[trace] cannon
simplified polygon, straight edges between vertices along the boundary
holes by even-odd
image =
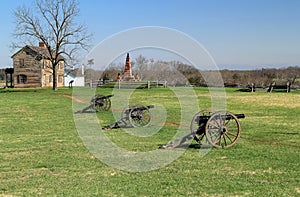
[[[189,140],[193,139],[197,142],[202,146],[212,146],[216,148],[228,148],[232,146],[236,143],[240,136],[241,132],[241,126],[238,119],[245,118],[245,114],[234,114],[230,112],[226,111],[218,111],[214,112],[210,110],[202,110],[194,115],[190,125],[190,133],[182,138],[178,140],[169,143],[160,147],[162,149],[174,148],[179,146]]]
[[[150,105],[146,106],[138,104],[139,105],[130,105],[123,110],[122,114],[121,119],[110,125],[103,127],[102,130],[106,130],[110,129],[119,128],[124,127],[122,128],[131,127],[144,127],[148,126],[151,122],[152,116],[150,110],[152,108],[154,108],[154,105]]]
[[[111,102],[110,98],[115,95],[109,95],[105,96],[100,94],[96,94],[98,95],[93,96],[91,100],[90,101],[90,105],[83,109],[76,112],[77,113],[83,113],[87,112],[91,109],[97,112],[103,111],[107,111],[109,110],[111,106]]]

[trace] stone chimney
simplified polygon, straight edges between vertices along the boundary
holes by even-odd
[[[46,44],[42,42],[39,42],[39,47],[46,48]]]

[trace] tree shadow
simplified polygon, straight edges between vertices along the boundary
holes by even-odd
[[[4,89],[0,89],[0,93],[15,93],[13,92],[20,93],[35,92],[39,92],[39,90],[37,89],[17,89],[3,88]]]
[[[249,88],[241,88],[237,90],[234,91],[237,92],[251,92],[251,89]]]

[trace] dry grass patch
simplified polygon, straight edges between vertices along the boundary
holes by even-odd
[[[257,105],[265,107],[277,107],[296,108],[300,107],[300,95],[298,94],[275,93],[268,93],[262,94],[250,93],[247,95],[239,95],[239,96],[231,94],[227,95],[227,99],[229,99],[233,101],[234,102],[242,104]]]

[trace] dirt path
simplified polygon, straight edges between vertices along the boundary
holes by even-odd
[[[77,102],[86,104],[89,103],[81,99],[75,97],[70,94],[59,94],[59,96],[67,97],[68,98],[72,99]]]

